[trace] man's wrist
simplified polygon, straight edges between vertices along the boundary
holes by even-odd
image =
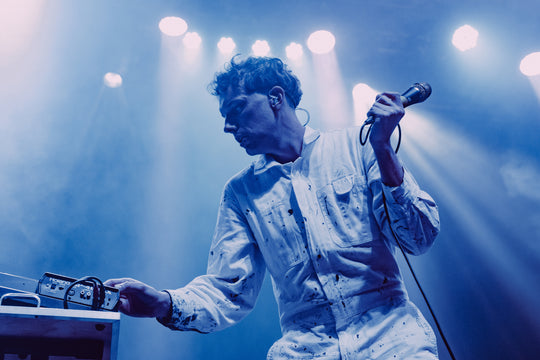
[[[380,142],[373,142],[372,147],[379,167],[382,183],[390,187],[394,187],[398,186],[402,183],[404,174],[403,168],[396,155],[389,141],[382,141]]]
[[[370,143],[373,149],[376,154],[382,152],[392,151],[393,153],[393,149],[391,145],[390,141],[370,141]]]
[[[160,291],[160,295],[158,303],[158,308],[156,316],[156,318],[170,318],[172,315],[172,298],[169,292],[164,290]]]

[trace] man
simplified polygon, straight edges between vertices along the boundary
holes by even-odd
[[[269,350],[268,359],[437,359],[436,337],[418,309],[409,301],[394,256],[397,241],[410,254],[421,254],[430,247],[439,230],[438,210],[432,198],[420,189],[412,177],[402,166],[390,144],[390,137],[404,113],[399,94],[385,92],[379,96],[367,115],[375,119],[369,137],[369,145],[361,146],[359,127],[323,133],[301,125],[295,112],[302,94],[298,80],[278,58],[249,58],[240,62],[234,58],[223,73],[217,74],[213,84],[213,94],[219,97],[221,113],[225,119],[225,132],[231,133],[248,154],[259,156],[251,165],[229,180],[224,189],[206,275],[197,277],[182,289],[159,291],[133,279],[112,279],[106,283],[120,289],[121,299],[120,311],[129,315],[155,317],[169,328],[206,333],[222,329],[241,320],[254,306],[266,269],[270,272],[279,309],[282,337]]]

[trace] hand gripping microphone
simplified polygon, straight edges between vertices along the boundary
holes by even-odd
[[[412,86],[400,96],[404,108],[408,106],[425,101],[431,94],[432,90],[430,85],[425,82],[416,83]],[[365,137],[363,136],[366,125],[371,125],[376,120],[372,115],[365,120],[360,130],[360,142],[363,147],[366,144],[371,130],[371,126],[369,126]],[[395,150],[396,154],[399,149],[401,141],[401,128],[398,122],[397,126],[399,133],[398,143]]]
[[[413,85],[406,91],[401,95],[401,100],[404,108],[411,105],[423,102],[431,95],[432,90],[430,85],[424,81],[420,83],[416,83]],[[371,124],[376,120],[370,116],[364,123],[364,125]]]

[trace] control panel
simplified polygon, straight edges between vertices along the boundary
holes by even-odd
[[[37,291],[38,295],[61,300],[65,300],[69,303],[75,303],[92,308],[96,301],[95,296],[98,296],[101,287],[95,282],[84,279],[80,280],[64,276],[46,272],[39,281]],[[119,300],[119,290],[111,287],[104,286],[104,301],[99,310],[117,311]]]

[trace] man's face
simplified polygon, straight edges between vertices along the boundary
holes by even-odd
[[[233,135],[238,143],[244,148],[249,155],[262,154],[270,154],[276,143],[276,120],[274,112],[270,106],[268,96],[264,94],[256,93],[247,95],[241,90],[234,90],[229,88],[226,94],[220,96],[220,111],[225,120],[224,131]]]

